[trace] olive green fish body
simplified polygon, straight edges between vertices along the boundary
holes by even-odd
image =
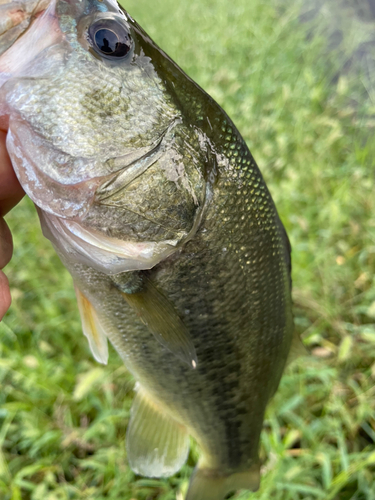
[[[230,490],[259,487],[259,440],[266,405],[277,388],[292,342],[293,323],[291,309],[290,253],[289,242],[263,178],[242,137],[224,111],[170,59],[114,0],[59,0],[50,4],[33,2],[28,11],[33,13],[22,35],[0,57],[0,119],[9,124],[7,147],[20,182],[38,207],[44,235],[50,239],[74,280],[83,329],[96,360],[107,363],[109,339],[138,383],[127,435],[128,458],[133,471],[148,476],[168,476],[179,470],[188,455],[190,434],[197,440],[202,452],[187,495],[188,500],[221,500]],[[23,62],[14,56],[25,53]]]
[[[102,287],[103,276],[86,268],[78,267],[72,274],[79,276],[84,290],[98,309],[108,318],[110,339],[137,379],[150,395],[190,431],[205,452],[202,461],[207,468],[221,470],[224,475],[237,470],[246,470],[258,462],[258,443],[266,404],[277,388],[290,346],[293,327],[290,293],[290,259],[287,239],[266,186],[254,161],[240,137],[226,117],[222,114],[223,135],[232,136],[227,147],[219,147],[222,165],[217,165],[216,180],[209,206],[197,234],[176,254],[149,271],[141,272],[173,305],[189,331],[197,354],[198,364],[194,371],[157,342],[123,297],[118,284],[113,285],[113,280],[106,278],[108,290],[98,296],[97,289]],[[238,145],[238,156],[228,155],[232,144]],[[127,290],[127,276],[121,289]]]

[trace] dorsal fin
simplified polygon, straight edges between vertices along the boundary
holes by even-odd
[[[290,349],[286,363],[286,367],[287,366],[299,357],[308,355],[308,352],[296,330],[294,330],[293,335],[292,341]]]

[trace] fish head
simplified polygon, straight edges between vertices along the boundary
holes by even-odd
[[[190,116],[175,89],[176,85],[186,90],[184,94],[188,102],[189,89],[199,95],[203,92],[159,49],[128,14],[113,0],[60,0],[46,1],[24,0],[29,7],[28,24],[22,33],[0,56],[0,120],[8,126],[7,146],[16,173],[24,189],[38,207],[44,233],[66,260],[82,262],[109,274],[138,269],[148,269],[178,250],[197,231],[210,191],[207,173],[212,162],[204,131],[199,125],[199,111]]]

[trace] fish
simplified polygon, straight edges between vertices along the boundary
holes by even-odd
[[[152,477],[168,477],[179,471],[188,457],[191,436],[198,444],[201,454],[189,484],[186,500],[223,500],[229,492],[244,489],[257,491],[260,480],[259,442],[266,406],[276,391],[286,364],[301,348],[301,342],[294,332],[291,293],[291,247],[270,193],[256,163],[240,133],[222,108],[153,42],[132,17],[114,0],[0,0],[0,125],[7,130],[7,150],[20,183],[37,208],[44,236],[48,238],[73,278],[83,330],[95,360],[107,364],[109,340],[136,381],[135,396],[127,429],[126,446],[130,468],[137,474]]]

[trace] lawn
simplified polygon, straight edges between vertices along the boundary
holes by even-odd
[[[269,405],[261,440],[262,482],[258,493],[238,493],[237,500],[375,500],[375,197],[374,182],[375,160],[375,22],[370,18],[366,0],[317,0],[309,11],[300,1],[274,0],[128,0],[123,4],[157,43],[228,112],[245,138],[262,171],[289,234],[293,250],[293,277],[296,326],[310,354],[294,362],[286,371],[276,396]],[[180,473],[170,479],[154,480],[134,476],[127,464],[124,440],[135,385],[112,348],[107,367],[94,362],[81,328],[71,279],[41,233],[33,204],[26,199],[6,218],[14,234],[14,258],[6,269],[12,287],[13,305],[0,326],[0,499],[5,500],[152,500],[181,500],[199,453],[195,446]]]

